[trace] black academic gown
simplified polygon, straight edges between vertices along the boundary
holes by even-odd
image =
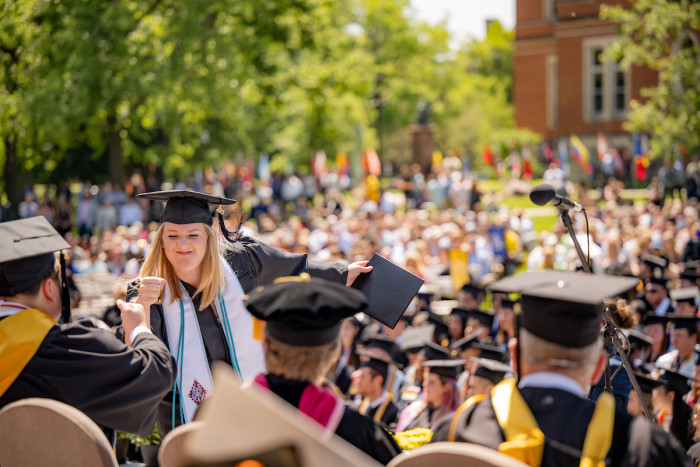
[[[267,285],[278,277],[295,276],[307,271],[311,276],[344,283],[347,277],[347,267],[339,263],[328,263],[308,261],[306,254],[291,254],[248,237],[242,237],[239,241],[228,244],[230,249],[225,256],[236,275],[245,294],[261,285]],[[231,366],[231,360],[222,326],[214,311],[213,306],[209,307],[198,313],[197,317],[208,361],[210,368],[214,361],[223,361]],[[172,388],[158,407],[158,426],[162,437],[173,429],[172,410],[173,393]],[[150,311],[151,329],[169,348],[166,326],[161,305],[152,305]],[[195,309],[199,309],[200,297],[193,297],[196,288],[183,282],[183,285],[192,299]],[[137,282],[128,286],[127,299],[135,298],[138,293]],[[176,397],[175,413],[179,414],[179,397]],[[180,425],[180,418],[176,416],[175,427]]]
[[[97,328],[90,320],[79,320],[71,323],[54,326],[45,337],[38,350],[13,383],[0,398],[0,408],[18,400],[33,397],[54,399],[79,409],[99,425],[113,429],[145,436],[151,433],[156,419],[156,407],[173,385],[175,363],[168,350],[158,338],[150,333],[139,333],[129,348],[108,331]]]
[[[578,466],[585,435],[595,407],[592,401],[558,389],[526,387],[519,389],[546,438],[542,466]],[[606,466],[661,466],[668,467],[688,465],[688,460],[682,447],[658,426],[650,423],[641,417],[632,417],[622,409],[616,407],[612,446],[606,459]],[[463,411],[457,424],[456,440],[478,444],[495,449],[504,439],[489,397]],[[449,418],[436,429],[431,442],[447,441],[452,418]]]
[[[339,436],[356,447],[383,464],[387,464],[392,458],[399,454],[401,450],[392,436],[377,422],[365,416],[346,406],[344,414],[335,432]],[[289,380],[280,376],[268,374],[266,376],[271,391],[293,406],[298,407],[303,391],[310,383],[306,382]]]
[[[394,428],[397,421],[399,411],[397,406],[391,401],[390,401],[380,420],[383,425],[390,429]],[[364,415],[372,419],[374,419],[376,413],[379,408],[383,406],[381,403],[379,406],[368,409]]]

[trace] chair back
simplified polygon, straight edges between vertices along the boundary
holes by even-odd
[[[28,398],[11,403],[0,410],[0,464],[4,467],[15,467],[51,465],[57,467],[93,466],[98,467],[117,467],[116,457],[110,444],[101,429],[88,417],[76,408],[55,400],[40,398]]]
[[[201,428],[203,422],[199,421],[193,421],[193,422],[179,426],[167,434],[163,440],[158,456],[158,459],[160,467],[183,467],[192,463],[193,459],[189,456],[184,448],[186,439],[195,431]]]
[[[454,442],[440,442],[429,444],[404,452],[393,459],[386,467],[418,467],[431,466],[466,465],[473,467],[527,467],[527,465],[517,460],[490,448],[470,443]]]

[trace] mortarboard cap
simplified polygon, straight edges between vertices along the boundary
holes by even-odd
[[[490,381],[494,384],[496,384],[503,380],[506,374],[512,371],[509,365],[506,364],[499,361],[485,358],[476,357],[472,357],[471,360],[477,362],[479,366],[478,366],[472,375],[484,378]]]
[[[650,283],[661,286],[667,289],[668,289],[667,279],[666,279],[662,277],[651,277],[648,281],[648,283]]]
[[[405,329],[402,335],[403,338],[399,348],[405,352],[412,353],[416,353],[424,348],[425,344],[431,340],[433,333],[433,326],[427,325],[426,325],[415,328],[409,328]]]
[[[479,343],[479,337],[482,331],[476,331],[458,340],[451,344],[450,348],[457,351],[462,351],[468,348],[474,347],[474,345]]]
[[[515,310],[516,306],[519,302],[517,301],[512,300],[508,298],[506,298],[501,300],[501,308],[509,308]]]
[[[475,309],[471,309],[473,310],[469,310],[469,318],[477,321],[488,328],[491,329],[493,325],[495,319],[495,315],[481,310]]]
[[[460,308],[453,308],[450,313],[451,315],[455,315],[459,317],[462,321],[462,322],[466,324],[469,314],[469,310],[464,309]]]
[[[598,339],[603,310],[603,299],[613,297],[636,286],[637,279],[617,276],[571,273],[552,271],[535,271],[507,277],[489,285],[492,291],[515,292],[521,293],[521,302],[520,325],[534,335],[547,341],[567,347],[579,348],[592,344]]]
[[[655,325],[659,324],[666,328],[668,323],[668,319],[664,316],[660,316],[650,313],[643,318],[643,322],[644,326]]]
[[[0,296],[13,296],[33,287],[40,281],[48,277],[55,266],[56,260],[55,252],[71,247],[60,234],[55,230],[44,216],[35,217],[0,223],[0,239],[3,246],[0,250]]]
[[[389,336],[385,334],[374,333],[365,336],[365,341],[364,348],[367,349],[375,348],[380,349],[390,354],[394,351],[395,347],[395,343],[393,339]]]
[[[430,360],[422,362],[421,366],[429,369],[429,372],[447,378],[457,379],[458,372],[458,368],[464,365],[465,361],[458,359],[449,359],[447,360]]]
[[[461,287],[460,291],[472,295],[473,297],[478,298],[482,292],[482,289],[470,283],[467,283]]]
[[[452,357],[451,353],[449,349],[431,341],[426,341],[423,351],[426,360],[439,360],[448,359]]]
[[[434,326],[434,334],[435,336],[448,333],[448,327],[444,320],[442,316],[436,314],[429,311],[427,319],[428,323]]]
[[[652,277],[661,278],[663,275],[664,271],[668,266],[669,262],[666,258],[647,253],[640,255],[640,259],[642,263],[649,267],[652,272]]]
[[[168,222],[176,224],[181,224],[202,223],[211,226],[213,225],[212,214],[210,209],[210,205],[230,205],[237,202],[232,199],[224,198],[203,193],[187,190],[171,190],[138,194],[137,197],[152,200],[166,202],[166,205],[160,217],[160,222]]]
[[[687,266],[679,275],[680,279],[688,281],[694,284],[697,284],[697,281],[700,276],[698,273],[697,267],[693,268]]]
[[[671,329],[686,329],[692,334],[697,332],[698,324],[698,318],[694,316],[681,315],[674,313],[668,313],[664,316],[671,324]]]
[[[365,356],[369,358],[359,364],[358,368],[366,367],[370,368],[374,370],[378,373],[386,380],[387,377],[389,366],[393,362],[386,359],[365,351],[358,351],[358,355]]]
[[[373,267],[373,270],[356,278],[351,287],[362,292],[366,298],[368,304],[366,313],[385,325],[393,329],[424,282],[421,278],[400,267],[379,255],[375,253],[366,265]]]
[[[244,303],[249,312],[256,318],[267,322],[267,330],[272,337],[286,344],[298,346],[317,346],[332,342],[339,334],[341,320],[365,310],[367,303],[363,295],[358,291],[340,284],[321,279],[310,278],[307,273],[297,277],[279,278],[271,285],[257,288],[244,298]]]
[[[480,351],[478,357],[503,362],[509,361],[508,353],[502,350],[499,347],[487,344],[478,343],[471,346]]]
[[[675,289],[670,292],[670,298],[678,303],[684,302],[689,303],[694,305],[697,297],[700,296],[700,289],[697,287],[687,287],[689,288]]]
[[[436,315],[445,316],[451,314],[452,310],[458,307],[458,300],[435,300],[430,303],[430,311]]]
[[[658,379],[666,382],[670,390],[675,392],[680,395],[684,395],[689,392],[690,388],[690,379],[676,371],[667,369],[663,369],[659,371]]]
[[[651,394],[654,388],[660,386],[668,384],[665,381],[661,380],[654,379],[642,373],[638,372],[634,372],[634,375],[639,385],[642,392],[646,394]]]
[[[651,346],[653,343],[653,339],[645,334],[635,330],[630,330],[626,332],[630,347],[639,348],[645,348]]]

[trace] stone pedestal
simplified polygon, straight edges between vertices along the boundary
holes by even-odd
[[[410,130],[412,139],[412,163],[416,163],[420,165],[423,173],[426,174],[430,173],[432,162],[432,155],[435,145],[433,136],[434,132],[434,125],[411,124]]]

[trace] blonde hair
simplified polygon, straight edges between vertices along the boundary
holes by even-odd
[[[201,294],[200,311],[204,310],[212,304],[216,298],[220,288],[224,283],[224,273],[220,263],[220,251],[216,233],[209,225],[202,224],[205,229],[207,240],[206,252],[200,266],[202,270],[202,278],[194,295]],[[177,300],[183,300],[182,290],[177,276],[173,267],[165,255],[162,237],[164,228],[162,224],[156,233],[155,237],[141,269],[139,277],[155,276],[164,278],[169,286],[172,298],[171,303]]]
[[[316,346],[292,346],[269,336],[267,329],[264,336],[265,352],[265,362],[268,373],[278,375],[290,380],[303,381],[313,383],[320,383],[321,378],[325,376],[330,367],[335,363],[339,355],[340,342],[338,338],[327,344]]]

